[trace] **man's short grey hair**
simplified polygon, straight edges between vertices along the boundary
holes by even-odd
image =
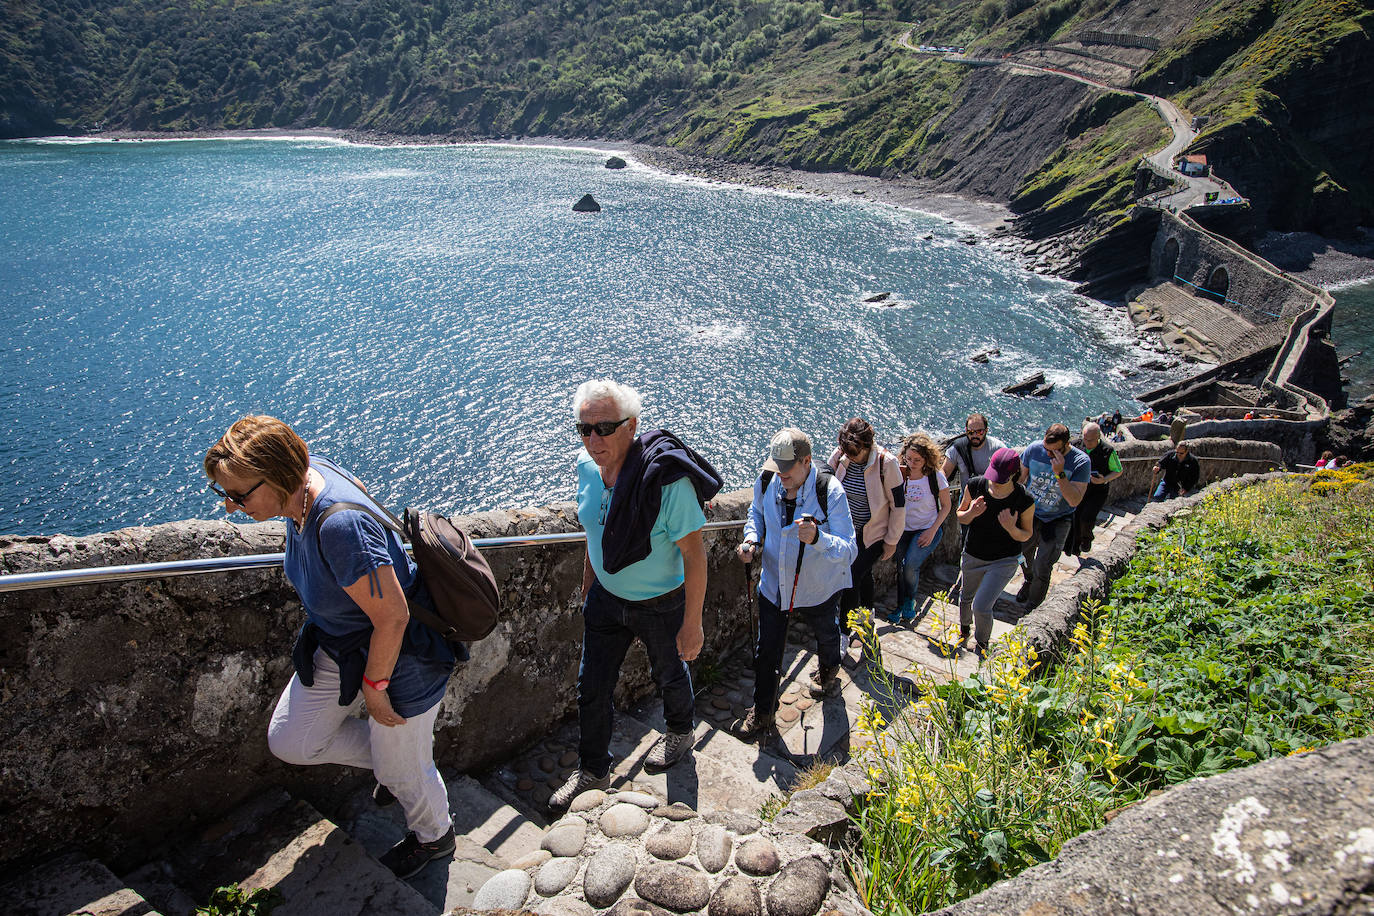
[[[577,389],[573,397],[572,408],[574,416],[580,416],[581,408],[588,403],[603,400],[611,400],[616,404],[622,419],[640,416],[642,409],[641,396],[637,390],[629,386],[607,379],[597,379],[584,382]]]
[[[1102,430],[1099,424],[1095,422],[1089,422],[1084,424],[1082,431],[1082,435],[1086,437],[1089,433],[1090,430],[1101,436],[1102,434]]]

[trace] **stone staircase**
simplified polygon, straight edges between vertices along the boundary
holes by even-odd
[[[493,877],[492,888],[548,861],[547,797],[576,768],[576,723],[570,721],[538,745],[478,780],[462,774],[445,775],[458,845],[453,859],[436,863],[405,882],[397,879],[375,859],[403,836],[406,828],[398,805],[376,808],[366,787],[347,800],[332,820],[281,790],[254,799],[193,837],[172,836],[154,861],[123,877],[77,852],[55,859],[0,885],[8,916],[187,916],[218,887],[235,882],[246,890],[273,886],[285,897],[273,916],[430,916],[471,905]],[[777,737],[763,745],[742,742],[731,733],[752,702],[753,677],[747,645],[719,667],[699,672],[698,720],[692,756],[662,774],[643,770],[642,760],[663,728],[660,703],[653,699],[616,714],[612,790],[668,811],[711,812],[750,819],[789,791],[802,770],[818,762],[843,763],[863,738],[852,729],[865,701],[873,703],[887,717],[916,697],[908,672],[920,667],[941,680],[965,677],[981,664],[975,654],[951,645],[950,625],[957,634],[958,607],[934,598],[954,585],[955,567],[927,567],[922,582],[921,616],[915,626],[878,623],[879,657],[841,669],[842,694],[818,701],[809,696],[813,640],[796,623],[786,652]],[[1094,549],[1104,548],[1145,505],[1138,500],[1108,507],[1100,516]],[[995,608],[994,641],[1009,632],[1025,612],[1012,597],[1021,580],[1016,576]],[[1086,558],[1064,557],[1055,570],[1054,583],[1074,573]],[[877,600],[880,609],[895,605],[895,594]],[[876,677],[879,664],[889,676]]]
[[[485,881],[540,847],[543,829],[464,775],[448,779],[449,796],[458,835],[454,858],[429,868],[407,881],[398,880],[376,858],[405,834],[399,806],[377,809],[365,789],[343,807],[342,827],[282,790],[254,799],[194,836],[172,838],[155,860],[119,879],[103,865],[77,854],[57,858],[0,888],[8,916],[187,916],[219,886],[237,882],[245,891],[273,887],[285,898],[273,916],[430,916],[471,903]]]

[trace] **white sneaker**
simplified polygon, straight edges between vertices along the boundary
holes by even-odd
[[[607,790],[610,786],[610,774],[598,777],[580,768],[550,796],[548,807],[555,810],[567,809],[576,797],[584,792],[594,790]]]
[[[661,770],[669,768],[691,753],[694,737],[692,733],[676,733],[670,731],[661,736],[645,757],[643,763],[646,768]]]

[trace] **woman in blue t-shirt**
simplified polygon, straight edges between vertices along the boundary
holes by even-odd
[[[365,512],[341,509],[321,520],[324,511],[336,502],[372,503],[359,482],[327,460],[311,457],[306,443],[284,422],[268,416],[247,416],[235,423],[205,455],[204,470],[229,514],[241,510],[256,521],[287,518],[284,573],[298,592],[307,617],[292,652],[296,673],[280,696],[268,730],[269,748],[283,761],[303,765],[335,763],[373,770],[378,782],[377,803],[401,802],[410,832],[380,859],[400,877],[412,876],[432,860],[451,854],[455,845],[446,789],[433,759],[433,728],[455,659],[446,641],[409,615],[409,602],[430,603],[424,583],[398,537]],[[365,706],[367,720],[355,716]]]

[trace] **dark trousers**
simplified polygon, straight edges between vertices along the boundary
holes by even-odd
[[[840,595],[839,610],[842,616],[841,629],[848,631],[847,621],[848,613],[858,607],[873,607],[875,586],[872,574],[873,566],[881,555],[884,544],[881,540],[868,547],[860,547],[856,557],[851,566],[851,587],[842,591]],[[858,538],[862,544],[862,533],[858,533]]]
[[[613,723],[613,695],[623,660],[633,640],[638,637],[646,647],[652,674],[663,696],[665,721],[670,732],[689,733],[694,725],[694,698],[689,668],[679,656],[676,641],[685,613],[685,590],[680,587],[664,595],[643,601],[630,601],[614,596],[595,581],[583,605],[584,639],[577,686],[580,733],[579,753],[581,767],[596,776],[608,774],[612,759],[609,749]]]
[[[758,598],[759,622],[754,664],[755,675],[754,708],[760,714],[775,712],[789,617],[777,604],[760,594]],[[840,665],[841,639],[837,616],[839,592],[816,606],[794,608],[793,613],[802,616],[816,634],[818,662],[822,668],[836,668]]]
[[[1092,547],[1097,517],[1108,497],[1110,487],[1106,485],[1094,485],[1090,484],[1073,516],[1073,522],[1063,551],[1072,556],[1090,552]]]
[[[1051,521],[1042,521],[1038,516],[1034,519],[1032,536],[1022,545],[1022,554],[1030,590],[1025,605],[1028,609],[1038,607],[1043,600],[1049,588],[1051,575],[1054,565],[1062,554],[1074,516],[1070,514]]]

